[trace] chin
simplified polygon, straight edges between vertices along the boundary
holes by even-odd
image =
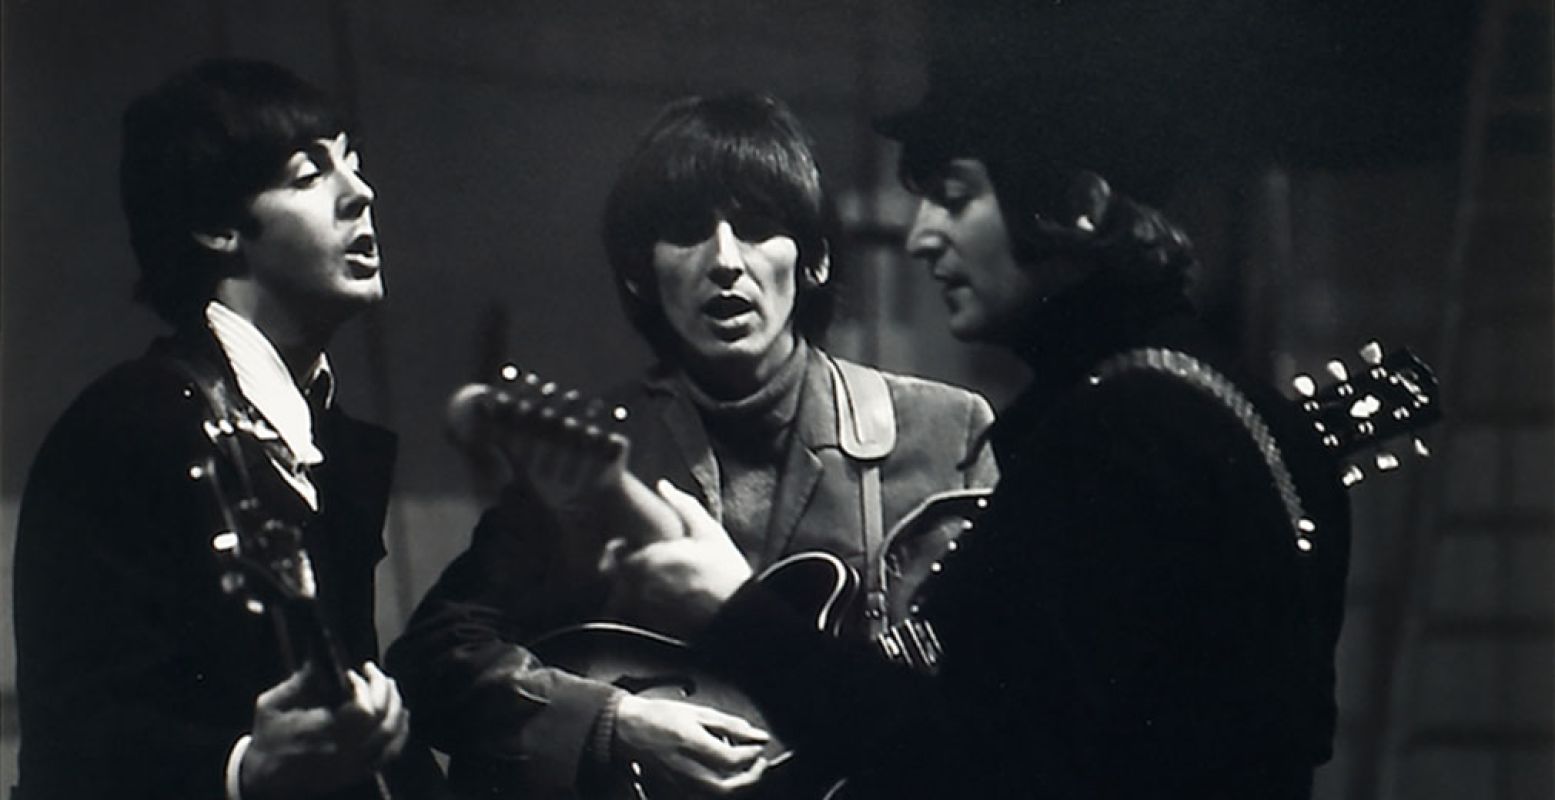
[[[986,334],[984,330],[985,326],[976,318],[969,315],[953,314],[948,321],[948,329],[952,337],[962,342],[978,342],[983,340]]]
[[[386,288],[381,279],[375,279],[370,282],[357,285],[352,287],[345,293],[348,300],[365,305],[371,305],[381,301],[386,293]]]

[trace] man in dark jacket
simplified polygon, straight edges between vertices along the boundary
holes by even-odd
[[[606,203],[605,239],[626,311],[662,362],[610,398],[630,410],[623,432],[630,440],[629,470],[644,480],[668,479],[697,492],[697,500],[735,536],[741,562],[758,571],[796,553],[825,550],[861,573],[875,605],[859,605],[844,622],[860,634],[879,620],[888,568],[882,561],[890,532],[930,495],[982,490],[993,482],[991,456],[978,443],[992,417],[986,401],[971,392],[931,381],[879,372],[832,356],[817,346],[830,312],[832,268],[823,224],[821,176],[806,136],[787,107],[770,96],[744,93],[672,102],[641,137]],[[529,471],[479,523],[470,548],[448,568],[387,656],[429,741],[453,755],[449,777],[458,786],[508,785],[527,798],[584,791],[632,770],[706,791],[731,791],[761,778],[764,733],[738,717],[654,693],[632,694],[614,682],[551,663],[526,645],[555,628],[602,619],[633,621],[629,607],[612,605],[598,566],[615,528],[571,513],[565,490],[547,492],[550,476]],[[532,454],[561,438],[558,431],[525,440],[510,453],[519,461],[552,459]],[[906,536],[913,544],[959,532],[959,519],[948,518]],[[647,522],[627,518],[624,534],[639,541],[656,535]]]
[[[862,796],[1096,798],[1305,798],[1315,767],[1329,756],[1335,716],[1333,654],[1340,627],[1349,538],[1348,508],[1334,465],[1293,405],[1240,374],[1203,333],[1184,292],[1192,255],[1186,238],[1160,214],[1128,198],[1130,173],[1110,183],[1082,153],[1035,149],[1038,132],[1063,120],[1017,120],[1020,98],[940,85],[917,109],[882,122],[882,131],[903,142],[903,181],[922,198],[907,247],[942,287],[954,336],[1006,346],[1032,367],[1032,384],[1000,417],[990,436],[1002,476],[987,513],[940,564],[920,603],[923,620],[944,648],[938,676],[930,678],[882,664],[872,654],[816,636],[731,555],[726,534],[674,488],[661,487],[694,535],[643,547],[620,562],[617,579],[672,615],[706,620],[695,641],[705,656],[742,682],[768,712],[775,731],[803,751],[824,754]]]
[[[279,67],[258,61],[204,61],[132,103],[123,120],[122,196],[141,273],[137,294],[175,330],[141,358],[117,367],[85,390],[52,429],[34,463],[21,507],[14,571],[21,740],[19,798],[228,798],[376,797],[381,771],[419,797],[436,790],[440,778],[427,750],[407,748],[408,718],[394,682],[375,667],[374,584],[395,451],[393,434],[347,416],[333,401],[333,376],[323,350],[340,324],[382,298],[384,291],[371,209],[375,192],[364,180],[347,123],[319,92]],[[267,535],[284,552],[286,529],[298,530],[312,570],[291,588],[337,641],[340,675],[315,656],[301,669],[282,655],[308,656],[310,618],[296,617],[285,642],[274,623],[283,601],[261,595],[269,613],[254,614],[225,560],[242,555],[276,569],[266,553],[246,551]],[[212,466],[227,497],[211,491]],[[265,579],[247,574],[247,588],[259,590]],[[234,521],[249,528],[222,534]]]

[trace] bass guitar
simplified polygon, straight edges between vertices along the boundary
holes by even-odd
[[[305,692],[314,706],[336,706],[350,699],[353,693],[342,644],[326,622],[319,604],[317,579],[299,527],[270,514],[256,492],[251,471],[270,468],[262,442],[278,438],[264,421],[217,402],[219,415],[202,423],[213,451],[188,468],[189,478],[209,488],[222,525],[210,542],[222,568],[221,589],[242,601],[249,612],[264,616],[274,624],[276,641],[287,669],[310,676]],[[372,781],[378,797],[388,800],[398,796],[384,772],[375,772]]]

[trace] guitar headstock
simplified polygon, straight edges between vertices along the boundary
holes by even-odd
[[[622,431],[628,410],[570,388],[505,363],[490,382],[467,384],[456,391],[447,404],[448,431],[459,444],[485,452],[496,451],[511,471],[548,495],[561,501],[586,494],[592,486],[618,478],[623,471],[629,443]]]
[[[1372,340],[1360,349],[1361,368],[1353,372],[1341,359],[1330,360],[1324,369],[1331,380],[1322,384],[1307,374],[1296,375],[1292,382],[1300,398],[1300,406],[1307,414],[1322,443],[1339,458],[1347,458],[1366,450],[1373,450],[1372,462],[1379,471],[1391,471],[1401,464],[1398,454],[1382,448],[1388,440],[1407,435],[1412,436],[1412,451],[1419,456],[1428,456],[1430,451],[1416,433],[1440,420],[1441,412],[1437,381],[1431,368],[1406,348],[1386,353],[1378,342]],[[1346,487],[1362,481],[1366,473],[1358,464],[1350,464],[1341,476]]]
[[[189,468],[187,477],[207,487],[220,516],[222,529],[213,535],[210,543],[223,569],[220,586],[229,594],[240,597],[251,613],[262,614],[271,606],[285,606],[316,599],[317,587],[312,564],[303,543],[302,532],[294,525],[270,516],[256,495],[249,472],[250,463],[262,463],[264,455],[250,456],[260,446],[254,420],[240,417],[206,421],[202,426],[213,452]]]

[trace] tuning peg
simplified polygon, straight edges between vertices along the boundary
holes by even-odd
[[[1311,398],[1315,396],[1316,392],[1316,382],[1310,375],[1303,373],[1295,375],[1292,379],[1292,386],[1303,398]]]
[[[235,532],[229,531],[222,531],[213,537],[211,542],[212,548],[218,552],[225,553],[231,553],[237,551],[240,543],[238,536]]]
[[[188,468],[187,473],[188,477],[192,480],[197,481],[203,480],[207,476],[206,468],[200,464],[193,464]]]
[[[618,422],[623,422],[628,418],[629,414],[628,410],[625,406],[617,405],[611,411],[611,417]]]
[[[1351,487],[1363,481],[1365,477],[1364,471],[1359,467],[1355,465],[1350,465],[1341,476],[1341,482],[1346,487]]]
[[[1372,366],[1376,366],[1381,364],[1383,360],[1383,348],[1377,340],[1370,340],[1359,349],[1359,355],[1365,363]]]
[[[1366,420],[1374,416],[1382,407],[1381,401],[1374,395],[1369,394],[1353,402],[1349,410],[1349,414],[1352,418]]]
[[[1398,457],[1392,453],[1387,451],[1379,451],[1375,457],[1375,464],[1380,471],[1390,471],[1398,468],[1400,463]]]
[[[511,363],[505,363],[498,369],[498,374],[501,379],[506,382],[511,382],[517,380],[522,373],[521,369],[515,364]]]
[[[1326,365],[1327,372],[1338,381],[1345,382],[1349,379],[1347,368],[1343,361],[1336,359],[1329,361]]]
[[[1429,458],[1431,455],[1431,451],[1423,440],[1419,438],[1415,438],[1413,441],[1414,452],[1421,457]]]

